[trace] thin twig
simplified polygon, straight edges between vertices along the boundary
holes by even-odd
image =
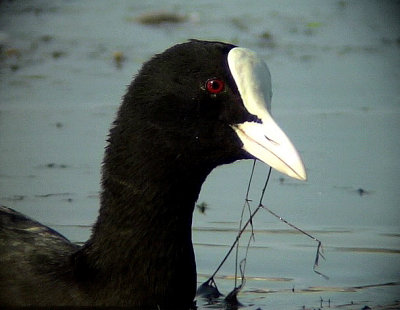
[[[242,228],[238,233],[235,240],[232,245],[223,259],[220,264],[210,278],[214,278],[214,277],[219,270],[225,262],[238,242],[241,236],[251,222],[253,218],[256,214],[260,208],[257,208],[251,215]]]
[[[324,255],[322,254],[323,250],[321,241],[305,231],[292,224],[280,216],[264,205],[261,204],[260,206],[274,216],[289,226],[305,235],[313,240],[318,243],[317,248],[316,255],[313,267],[313,271],[326,279],[329,279],[329,277],[316,270],[318,266],[319,262],[319,257],[321,257],[325,259]]]
[[[249,201],[249,194],[253,176],[254,174],[256,164],[256,160],[254,158],[247,189],[246,194],[245,201],[242,208],[239,225],[239,231],[241,230],[242,226],[243,218],[246,207],[247,206],[249,210],[249,211],[251,215],[251,210]],[[234,285],[236,288],[237,284],[237,277],[238,265],[239,245],[239,239],[236,246],[235,257],[235,283]]]
[[[263,188],[261,194],[258,206],[252,212],[251,209],[249,195],[250,188],[255,169],[256,160],[254,160],[246,193],[245,201],[242,210],[239,226],[239,230],[235,240],[215,271],[205,283],[211,283],[216,287],[214,277],[223,265],[235,247],[236,245],[235,264],[235,286],[231,293],[227,296],[234,294],[235,296],[241,290],[245,283],[245,270],[248,252],[250,246],[251,240],[254,240],[253,219],[261,208],[265,210],[289,226],[307,236],[318,243],[315,260],[314,261],[313,271],[326,279],[330,278],[315,269],[318,267],[320,256],[324,259],[322,243],[321,241],[305,231],[292,224],[271,210],[262,203],[270,177],[272,169],[270,168]],[[239,241],[243,233],[246,229],[248,225],[251,225],[251,234],[247,244],[245,258],[241,260],[240,264],[238,264]],[[247,206],[249,213],[249,217],[242,227],[244,211]],[[241,284],[237,287],[238,272],[238,268],[240,269],[241,279]]]

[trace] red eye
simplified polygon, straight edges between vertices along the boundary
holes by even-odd
[[[224,82],[221,80],[216,78],[212,78],[212,79],[207,80],[206,85],[206,90],[210,93],[215,94],[219,93],[224,90]]]

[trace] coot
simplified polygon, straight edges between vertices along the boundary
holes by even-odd
[[[193,304],[196,288],[196,269],[191,237],[192,213],[203,182],[214,167],[243,159],[257,158],[289,176],[302,180],[307,178],[301,159],[291,142],[270,116],[271,84],[269,71],[265,63],[251,50],[219,42],[191,40],[174,46],[145,63],[129,87],[110,131],[102,169],[102,186],[100,212],[90,238],[81,248],[53,230],[7,207],[1,208],[0,305],[73,306],[130,306],[142,309],[189,309]]]

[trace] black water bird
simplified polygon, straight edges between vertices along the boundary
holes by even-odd
[[[102,186],[99,215],[89,240],[82,246],[77,246],[53,230],[6,207],[1,207],[0,250],[0,305],[79,306],[132,306],[141,309],[188,309],[193,305],[196,289],[196,268],[191,236],[192,213],[202,185],[207,176],[215,167],[242,159],[256,158],[294,178],[305,180],[306,176],[302,161],[292,144],[270,115],[271,84],[269,71],[264,62],[251,50],[224,43],[192,40],[172,47],[145,63],[129,87],[110,131],[102,169]]]

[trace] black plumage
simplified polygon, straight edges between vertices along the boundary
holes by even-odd
[[[73,244],[56,232],[8,208],[1,208],[0,305],[131,306],[142,308],[160,308],[187,309],[192,307],[196,289],[196,268],[191,236],[192,213],[203,182],[214,167],[241,159],[254,157],[242,148],[243,144],[231,126],[245,122],[261,122],[256,116],[248,113],[228,66],[227,55],[234,45],[196,40],[177,45],[154,57],[144,65],[129,87],[110,131],[102,169],[102,186],[100,212],[90,238],[82,247]],[[224,82],[223,88],[216,93],[210,92],[205,83],[210,79]]]

